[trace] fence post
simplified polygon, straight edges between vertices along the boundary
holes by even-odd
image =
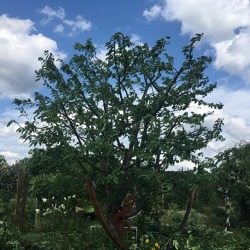
[[[27,195],[28,177],[28,173],[26,172],[20,172],[18,173],[17,190],[16,202],[15,213],[15,221],[20,231],[23,231],[25,228],[25,214]]]

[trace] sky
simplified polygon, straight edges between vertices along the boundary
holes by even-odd
[[[182,58],[180,53],[182,46],[187,45],[191,37],[197,33],[203,33],[204,37],[197,48],[197,54],[210,56],[214,59],[206,72],[212,82],[217,82],[218,86],[208,98],[211,101],[224,103],[224,109],[214,112],[214,118],[224,118],[224,123],[222,134],[226,140],[222,142],[211,142],[206,150],[206,154],[210,156],[236,144],[250,139],[250,0],[244,0],[115,0],[42,0],[38,1],[22,0],[1,0],[0,5],[0,152],[7,160],[9,164],[28,156],[29,144],[19,139],[20,134],[16,133],[17,126],[6,126],[11,119],[18,119],[19,113],[12,104],[14,98],[26,98],[32,96],[33,91],[41,91],[41,85],[35,83],[35,71],[41,66],[38,60],[45,50],[49,50],[57,57],[65,60],[70,59],[74,52],[73,47],[76,42],[85,43],[86,39],[91,38],[96,47],[100,57],[105,55],[104,45],[114,33],[119,31],[129,36],[134,43],[147,43],[152,47],[158,39],[168,36],[172,39],[168,52],[175,57],[176,63],[181,63]],[[185,162],[186,168],[190,164]]]

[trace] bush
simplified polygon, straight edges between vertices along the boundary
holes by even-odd
[[[8,201],[15,196],[16,192],[16,190],[18,175],[19,168],[17,167],[10,167],[8,166],[4,168],[0,168],[0,199],[2,199],[4,201]]]
[[[12,249],[20,250],[24,249],[21,245],[19,241],[20,237],[20,234],[16,228],[10,224],[5,223],[4,221],[0,221],[0,249],[3,250],[14,250]]]

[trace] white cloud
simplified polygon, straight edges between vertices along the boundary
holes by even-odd
[[[0,132],[1,130],[0,137],[0,154],[3,154],[7,160],[8,164],[12,164],[17,160],[24,158],[24,157],[28,156],[29,147],[27,142],[23,142],[23,141],[19,139],[20,134],[16,133],[17,125],[13,125],[9,127],[6,127],[6,122],[2,123],[0,119]]]
[[[101,46],[95,45],[96,49],[96,57],[99,59],[103,61],[106,61],[106,55],[108,51],[105,47],[106,46]]]
[[[220,152],[228,148],[232,147],[242,141],[248,141],[250,138],[250,119],[249,115],[250,105],[249,98],[250,94],[250,90],[231,90],[225,87],[221,87],[214,90],[210,95],[206,97],[205,101],[217,103],[219,99],[224,105],[223,109],[219,110],[214,110],[213,114],[205,119],[204,126],[211,128],[217,119],[222,118],[224,122],[222,129],[222,136],[226,139],[223,141],[217,141],[213,140],[208,144],[207,148],[201,150],[204,154],[205,157],[213,157]],[[190,111],[201,113],[212,111],[209,107],[203,107],[197,108],[197,105],[192,105]],[[187,162],[182,162],[178,164],[177,163],[176,167],[192,168],[192,165]]]
[[[9,165],[15,164],[14,163],[18,160],[23,159],[23,155],[22,157],[20,154],[8,151],[1,151],[0,154],[3,155]]]
[[[65,58],[65,54],[58,51],[57,44],[55,41],[40,34],[31,33],[35,30],[34,23],[30,20],[24,20],[11,18],[3,14],[0,18],[0,55],[1,53],[0,62],[0,98],[28,97],[31,92],[40,87],[39,84],[34,85],[35,79],[35,70],[40,68],[41,66],[38,61],[38,57],[43,56],[44,50],[49,50],[54,53],[56,57]]]
[[[64,29],[64,26],[60,24],[56,26],[54,30],[54,32],[59,33],[63,33]]]
[[[16,124],[12,124],[11,126],[7,127],[7,123],[12,119],[16,119],[19,115],[18,111],[11,108],[8,108],[4,110],[4,111],[0,113],[0,149],[1,153],[0,154],[4,155],[8,163],[8,164],[12,164],[17,160],[21,159],[28,156],[29,148],[28,142],[24,142],[23,140],[19,138],[21,136],[15,131],[20,127]],[[24,118],[19,118],[20,125],[23,125],[25,120]]]
[[[223,110],[217,110],[211,118],[209,122],[218,118],[224,119],[224,124],[223,128],[222,133],[226,140],[223,142],[216,142],[210,145],[212,149],[218,152],[218,143],[220,144],[219,148],[223,148],[222,144],[226,148],[234,145],[242,140],[246,140],[250,139],[250,119],[249,115],[250,105],[249,99],[250,93],[249,89],[236,90],[232,90],[225,88],[218,88],[210,95],[206,98],[210,101],[217,102],[219,99],[224,105]]]
[[[182,24],[182,34],[194,34],[203,32],[208,39],[216,42],[221,40],[233,38],[235,29],[242,27],[249,26],[249,12],[250,12],[248,0],[199,0],[201,1],[191,0],[184,1],[180,0],[165,0],[163,6],[158,6],[161,7],[161,12],[157,14],[168,21],[172,21],[179,20]]]
[[[250,89],[240,89],[236,90],[230,89],[227,87],[217,87],[211,94],[207,96],[206,100],[211,101],[218,102],[218,100],[223,104],[224,104],[222,111],[228,114],[233,117],[243,117],[249,124],[250,122],[250,118],[249,114],[250,106],[249,98],[250,94]],[[220,80],[218,80],[218,83],[220,83]]]
[[[58,10],[53,10],[51,7],[47,6],[46,6],[42,9],[41,9],[40,13],[45,14],[47,16],[49,17],[47,18],[55,18],[64,19],[65,15],[65,10],[61,7],[58,8]]]
[[[5,124],[1,123],[0,124],[0,138],[4,138],[2,137],[9,138],[14,132],[15,134],[15,132],[18,127],[13,125],[14,126],[7,127]]]
[[[65,10],[61,7],[59,7],[57,11],[48,6],[45,6],[39,13],[43,14],[47,16],[47,18],[41,20],[41,25],[45,26],[46,25],[53,19],[59,19],[61,23],[56,25],[54,29],[55,32],[59,33],[63,33],[66,25],[70,30],[67,34],[70,36],[72,36],[77,33],[90,30],[92,26],[91,22],[87,20],[83,17],[79,15],[77,15],[75,19],[66,19]]]
[[[208,149],[206,150],[210,150],[209,149],[213,151],[213,152],[217,154],[217,153],[222,151],[225,150],[225,142],[221,141],[212,141],[208,143]]]
[[[152,20],[160,17],[168,21],[179,21],[182,25],[182,34],[194,35],[196,33],[204,33],[206,41],[213,47],[216,55],[215,66],[218,69],[222,69],[230,74],[239,76],[246,82],[250,83],[250,61],[249,57],[250,31],[250,5],[249,0],[202,0],[198,1],[194,0],[188,0],[184,1],[180,0],[164,0],[155,5],[148,10],[143,11],[143,16],[148,20]]]
[[[229,119],[225,120],[225,125],[229,133],[238,141],[244,139],[249,139],[250,137],[250,124],[247,124],[246,120],[244,118],[240,117],[229,117]]]
[[[152,6],[149,10],[145,10],[143,11],[143,15],[146,19],[150,21],[155,19],[161,15],[161,6],[157,5]]]
[[[222,69],[226,70],[230,74],[239,76],[246,82],[250,83],[250,45],[249,47],[250,41],[250,26],[248,29],[244,29],[240,34],[234,36],[234,39],[226,40],[212,44],[216,52],[216,60],[214,64],[217,69]]]
[[[16,97],[20,98],[24,97],[25,98],[30,97],[30,95],[34,90],[38,90],[41,86],[39,83],[35,84],[35,70],[40,68],[41,66],[40,62],[38,62],[38,57],[43,56],[45,50],[51,51],[56,57],[65,58],[65,55],[58,50],[56,42],[49,38],[48,38],[41,34],[34,34],[35,30],[34,23],[30,20],[23,20],[9,17],[3,14],[0,18],[0,83],[0,99],[5,98],[7,101]],[[19,139],[20,134],[16,133],[17,125],[13,124],[11,127],[6,127],[9,120],[14,119],[19,115],[15,110],[9,109],[0,113],[0,151],[6,158],[9,164],[28,155],[29,148],[28,145]]]
[[[185,160],[175,164],[176,165],[170,166],[166,169],[169,171],[178,171],[176,170],[180,171],[193,170],[195,166],[196,165],[192,162],[188,161]]]
[[[70,35],[73,35],[79,31],[83,31],[90,30],[92,25],[91,26],[91,22],[88,21],[81,16],[77,16],[75,20],[69,20],[67,19],[63,20],[64,24],[69,25],[67,26],[71,27],[71,31]]]
[[[141,38],[139,35],[132,33],[131,37],[130,38],[131,42],[135,44],[136,45],[143,45],[143,41],[142,43]]]

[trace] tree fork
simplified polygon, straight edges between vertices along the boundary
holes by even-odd
[[[106,220],[100,208],[95,192],[92,182],[93,181],[87,180],[86,180],[84,184],[86,187],[88,191],[90,199],[92,203],[96,213],[97,217],[107,234],[118,247],[119,249],[123,250],[127,250],[127,249],[117,237],[111,229]]]

